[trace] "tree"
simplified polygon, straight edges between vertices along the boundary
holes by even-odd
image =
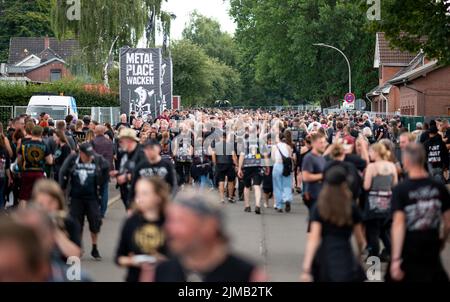
[[[30,37],[53,36],[53,32],[50,25],[50,0],[37,0],[33,1],[13,0],[0,0],[0,62],[5,62],[8,58],[9,43],[11,37]]]
[[[173,80],[174,84],[174,92],[179,95],[182,95],[185,103],[189,106],[197,102],[201,102],[206,95],[208,95],[211,89],[211,84],[208,77],[208,57],[200,47],[187,40],[181,40],[172,45],[173,72],[174,76]]]
[[[217,59],[208,57],[202,48],[188,40],[181,40],[172,45],[172,56],[174,64],[174,92],[179,95],[183,96],[184,103],[188,106],[212,106],[216,100],[240,100],[241,87],[239,73],[229,66],[218,61]]]
[[[201,47],[209,57],[218,59],[219,61],[232,67],[235,67],[237,63],[237,48],[232,36],[225,32],[221,31],[220,23],[215,20],[204,16],[195,11],[191,16],[190,22],[183,31],[183,38],[191,41]]]
[[[341,0],[231,0],[231,13],[238,26],[236,37],[241,55],[240,71],[244,82],[243,84],[251,94],[247,96],[262,104],[270,100],[288,100],[297,102],[318,102],[326,107],[342,99],[347,90],[348,72],[347,64],[340,54],[332,50],[315,47],[313,43],[324,43],[333,45],[343,50],[351,61],[353,70],[354,92],[361,97],[377,84],[377,76],[372,67],[373,54],[375,47],[375,40],[372,34],[363,30],[367,22],[366,15],[361,13],[359,5],[351,1]],[[260,101],[261,95],[266,101]]]
[[[450,1],[446,0],[383,0],[382,4],[381,21],[372,23],[372,29],[385,32],[392,45],[411,52],[416,53],[422,49],[430,58],[435,58],[445,64],[450,64]]]
[[[154,37],[155,26],[149,26],[154,23],[158,17],[166,23],[170,22],[171,18],[166,18],[166,13],[162,19],[161,4],[164,0],[136,0],[132,1],[114,0],[81,0],[81,20],[69,20],[66,15],[69,5],[66,1],[56,0],[52,0],[52,26],[57,37],[61,39],[68,37],[74,37],[79,40],[82,51],[80,55],[83,59],[88,73],[97,77],[102,77],[106,86],[109,86],[108,77],[108,71],[114,56],[118,56],[118,45],[125,46],[135,47],[140,39],[143,37],[146,30],[151,32],[147,37]],[[171,28],[163,24],[164,29]],[[153,20],[149,19],[153,13]],[[151,40],[150,45],[155,44]]]

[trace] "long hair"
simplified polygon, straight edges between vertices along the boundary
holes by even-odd
[[[6,146],[5,139],[6,141],[6,136],[4,134],[3,129],[3,125],[0,121],[0,148],[3,148],[3,150]]]
[[[68,142],[67,138],[64,132],[65,131],[60,130],[56,130],[55,133],[55,135],[59,138],[60,142],[64,143],[65,144],[69,143]]]
[[[352,213],[352,194],[346,181],[339,183],[325,183],[318,197],[318,210],[322,219],[327,222],[340,227],[345,226],[350,226],[353,224]],[[332,174],[335,169],[344,170],[340,167],[335,167],[330,169],[329,173]],[[343,173],[345,178],[345,171],[338,173]]]
[[[371,146],[375,152],[379,154],[382,159],[388,161],[395,163],[396,161],[394,150],[394,146],[391,140],[387,139],[381,139],[378,143]]]
[[[86,140],[86,142],[90,142],[94,140],[95,136],[95,134],[93,130],[91,129],[89,129],[86,134],[85,142]]]

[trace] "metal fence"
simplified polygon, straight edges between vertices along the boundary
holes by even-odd
[[[104,123],[109,123],[112,125],[117,124],[120,120],[120,107],[78,107],[78,116],[81,120],[82,117],[87,115],[91,117],[91,119],[103,124]],[[10,119],[11,119],[22,114],[26,114],[27,106],[0,106],[0,122],[2,122],[4,127],[6,127]]]

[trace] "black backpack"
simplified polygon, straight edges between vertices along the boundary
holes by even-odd
[[[278,146],[277,147],[277,148],[282,158],[283,166],[283,173],[282,175],[286,177],[290,176],[290,175],[292,171],[293,166],[292,161],[290,157],[285,157]]]

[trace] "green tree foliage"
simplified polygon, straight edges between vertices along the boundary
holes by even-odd
[[[216,21],[201,15],[195,12],[191,15],[191,20],[183,32],[183,39],[173,45],[172,53],[174,65],[174,89],[175,94],[182,95],[184,104],[188,104],[192,106],[213,105],[216,100],[228,100],[235,103],[241,101],[241,92],[242,88],[239,72],[233,67],[237,65],[238,59],[237,48],[233,38],[227,33],[221,31],[220,24]]]
[[[217,59],[208,57],[202,48],[188,40],[181,40],[172,45],[172,56],[174,64],[174,93],[183,96],[183,103],[187,106],[195,106],[212,105],[215,100],[222,100],[226,99],[233,101],[240,99],[240,81],[239,74],[232,68],[227,65],[220,62]]]
[[[37,0],[33,1],[15,0],[0,0],[0,62],[4,62],[8,60],[9,43],[11,37],[30,37],[53,36],[53,32],[50,25],[50,0]]]
[[[239,45],[240,61],[239,70],[242,76],[244,91],[244,98],[251,99],[252,103],[265,104],[270,101],[287,99],[296,104],[306,102],[319,102],[326,107],[340,101],[348,90],[348,69],[344,58],[337,52],[331,49],[315,47],[313,43],[326,43],[339,48],[348,56],[352,66],[354,91],[358,97],[362,97],[377,84],[377,75],[372,66],[375,43],[374,35],[364,30],[367,22],[365,13],[361,12],[359,4],[354,1],[338,0],[231,0],[231,13],[237,24],[236,39]]]
[[[450,1],[446,0],[383,0],[381,4],[381,21],[372,23],[372,29],[385,32],[392,45],[396,46],[402,49],[415,53],[422,49],[429,57],[438,59],[445,64],[450,64]]]
[[[232,67],[236,66],[238,54],[236,45],[231,35],[225,32],[222,32],[220,25],[217,21],[199,14],[198,12],[194,12],[191,16],[191,19],[188,25],[183,32],[183,38],[191,41],[201,47],[209,57],[218,59],[219,61]]]
[[[115,0],[81,0],[81,20],[69,20],[67,17],[67,11],[70,6],[66,4],[66,1],[56,0],[52,0],[52,5],[51,18],[53,28],[57,37],[61,39],[69,37],[74,37],[78,39],[82,50],[81,57],[89,74],[93,75],[99,78],[105,74],[103,70],[113,54],[117,57],[119,47],[124,46],[135,47],[141,37],[143,37],[149,20],[149,16],[153,11],[157,18],[161,18],[162,13],[161,9],[161,5],[164,0],[135,0],[131,1]],[[170,22],[170,18],[166,18],[166,14],[164,14],[163,22]],[[157,30],[153,26],[152,31]],[[162,27],[167,29],[167,25]],[[154,36],[154,32],[150,36]]]

